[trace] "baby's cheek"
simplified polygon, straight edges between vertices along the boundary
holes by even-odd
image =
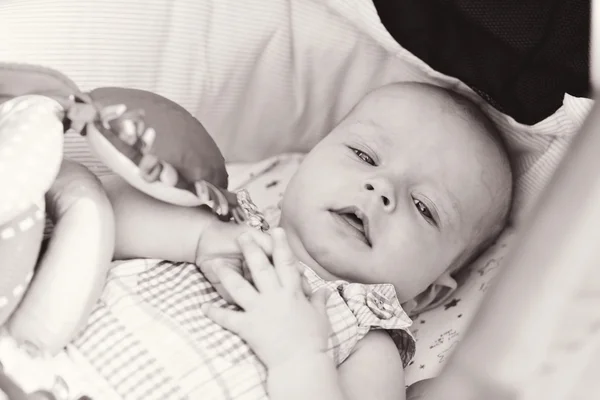
[[[283,196],[280,202],[281,214],[282,221],[284,218],[291,219],[302,209],[302,200],[300,199],[302,192],[301,190],[298,190],[298,186],[297,182],[294,176],[283,193]]]
[[[375,256],[381,266],[380,277],[390,283],[394,283],[398,290],[409,293],[416,292],[417,295],[419,290],[427,287],[444,270],[440,265],[440,253],[436,250],[440,245],[426,239],[420,238],[416,235],[400,235],[386,243],[387,245],[387,251],[381,251]]]
[[[280,211],[279,226],[283,228],[287,231],[288,230],[294,230],[295,220],[296,215],[293,211],[295,207],[292,200],[288,198],[284,197],[280,204]]]
[[[306,235],[302,239],[305,249],[313,260],[324,268],[330,270],[341,263],[341,262],[338,252],[334,251],[331,241],[328,241],[327,238],[319,237],[315,235]]]

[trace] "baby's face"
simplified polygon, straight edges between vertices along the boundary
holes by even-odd
[[[489,229],[503,191],[509,191],[510,183],[501,172],[502,154],[491,139],[478,132],[478,126],[458,115],[447,103],[447,99],[421,88],[410,87],[399,89],[388,89],[372,94],[308,154],[287,188],[282,205],[282,226],[286,229],[290,243],[297,256],[325,279],[340,279],[363,283],[394,283],[400,302],[411,299],[425,289],[470,248],[475,241]]]

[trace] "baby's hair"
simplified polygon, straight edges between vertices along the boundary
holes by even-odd
[[[466,115],[470,117],[469,122],[475,121],[477,123],[481,124],[481,130],[488,138],[492,140],[500,152],[504,155],[503,160],[510,175],[511,184],[509,189],[508,200],[502,207],[499,217],[494,223],[487,233],[481,238],[482,231],[476,235],[480,240],[476,241],[451,265],[450,270],[452,274],[456,273],[464,267],[469,265],[485,252],[498,238],[507,224],[512,206],[512,200],[514,189],[514,182],[512,178],[513,167],[508,156],[508,147],[506,142],[498,127],[481,107],[475,102],[463,95],[451,90],[443,89],[452,101],[453,112],[462,117]]]

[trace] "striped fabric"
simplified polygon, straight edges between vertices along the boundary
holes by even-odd
[[[243,340],[206,318],[200,308],[202,304],[212,303],[221,307],[235,308],[226,304],[195,265],[154,260],[137,260],[123,263],[113,268],[101,300],[96,306],[85,329],[69,348],[69,353],[80,367],[92,371],[106,383],[105,391],[115,391],[119,399],[223,399],[267,399],[266,386],[266,369]],[[343,282],[325,282],[307,267],[305,275],[312,290],[326,286],[331,292],[326,308],[333,329],[329,339],[328,353],[338,365],[348,357],[358,341],[372,329],[386,329],[397,343],[405,367],[413,357],[415,347],[414,340],[408,330],[411,321],[401,308],[392,285],[366,285]]]
[[[365,93],[374,88],[394,81],[424,81],[455,89],[481,102],[463,83],[434,71],[396,43],[381,24],[370,0],[202,0],[127,0],[6,0],[0,3],[0,60],[41,64],[59,69],[85,89],[110,85],[140,88],[154,91],[179,103],[199,118],[213,136],[229,161],[254,161],[283,152],[308,150],[334,126]],[[533,126],[525,126],[484,105],[505,134],[514,156],[517,173],[517,212],[524,212],[547,181],[590,107],[592,101],[565,96],[564,105],[553,115]],[[67,155],[85,163],[100,174],[107,172],[89,153],[81,138],[69,137],[65,145]]]

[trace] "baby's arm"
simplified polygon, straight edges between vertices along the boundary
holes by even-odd
[[[365,399],[382,400],[405,400],[404,370],[401,359],[391,338],[384,331],[371,331],[365,338],[360,341],[352,355],[336,370],[335,366],[331,359],[324,353],[312,355],[269,369],[268,387],[270,398],[274,400],[302,400],[306,399],[317,400],[348,400],[352,399],[361,400]]]
[[[196,207],[184,207],[172,205],[155,199],[133,188],[120,177],[110,176],[101,179],[112,205],[114,211],[116,235],[115,240],[115,259],[142,258],[154,258],[175,261],[194,262],[200,237],[207,227],[218,219],[207,210]]]
[[[404,371],[402,360],[395,344],[391,338],[385,331],[376,330],[368,333],[366,337],[359,342],[355,351],[339,368],[341,385],[350,399],[367,399],[382,400],[387,399],[404,400],[406,395]]]

